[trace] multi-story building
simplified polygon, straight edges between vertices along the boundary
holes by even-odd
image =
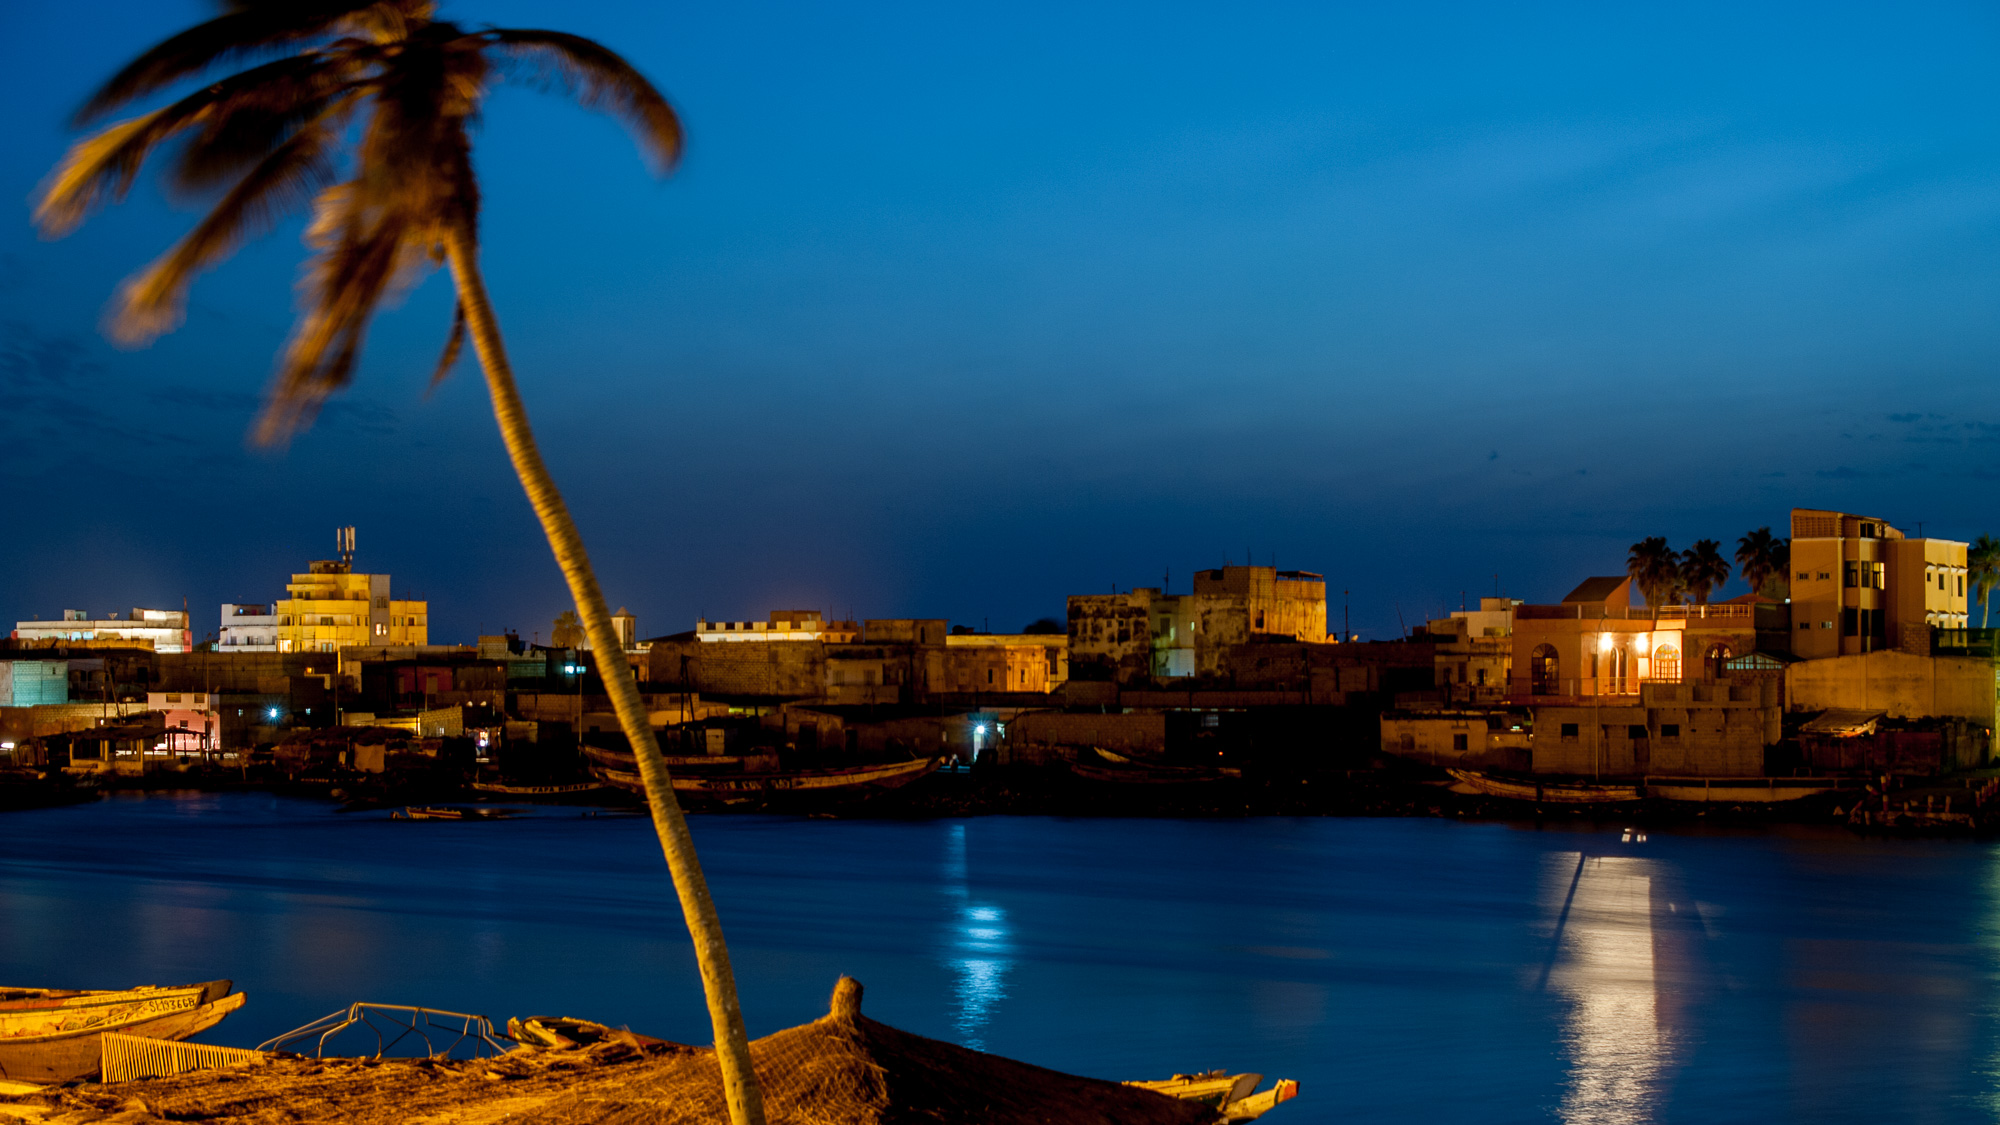
[[[1630,580],[1620,575],[1588,578],[1556,605],[1515,605],[1509,695],[1517,703],[1552,703],[1555,699],[1640,695],[1642,684],[1718,679],[1727,661],[1756,651],[1759,615],[1782,614],[1784,607],[1742,600],[1710,605],[1632,606]]]
[[[1427,623],[1426,630],[1437,644],[1434,662],[1437,684],[1447,700],[1489,702],[1503,698],[1507,694],[1512,665],[1512,640],[1515,610],[1522,603],[1514,598],[1480,598],[1480,609],[1457,611]]]
[[[1793,509],[1791,550],[1792,654],[1807,659],[1860,654],[1889,648],[1929,655],[1933,628],[1964,628],[1967,620],[1967,544],[1959,541],[1908,537],[1881,519],[1826,510]]]
[[[1142,678],[1167,679],[1223,674],[1228,647],[1259,639],[1283,638],[1316,644],[1327,641],[1325,583],[1321,574],[1254,566],[1229,566],[1196,572],[1190,595],[1168,595],[1158,588],[1141,587],[1122,594],[1071,596],[1068,602],[1071,665],[1092,670],[1089,675],[1126,681]]]
[[[320,652],[334,653],[349,646],[427,646],[428,603],[422,600],[398,599],[391,595],[391,575],[354,573],[350,559],[312,561],[306,574],[295,573],[287,585],[288,597],[275,603],[275,641],[279,653]]]
[[[278,618],[269,603],[255,604],[224,603],[221,608],[221,622],[217,644],[222,652],[278,652]]]
[[[123,617],[115,613],[94,620],[83,610],[64,610],[61,620],[17,622],[13,635],[16,640],[51,643],[71,642],[149,647],[156,653],[184,653],[192,648],[187,612],[136,608]]]

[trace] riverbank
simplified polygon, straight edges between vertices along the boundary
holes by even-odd
[[[1709,824],[1753,825],[1774,824],[1845,825],[1858,794],[1842,792],[1777,803],[1698,803],[1652,799],[1605,805],[1541,803],[1464,793],[1440,770],[1386,756],[1365,767],[1273,776],[1247,771],[1245,777],[1192,785],[1119,784],[1085,780],[1057,768],[982,767],[934,772],[901,789],[863,800],[767,811],[753,804],[727,809],[690,809],[695,816],[788,811],[829,818],[911,820],[1002,815],[1098,818],[1170,817],[1219,818],[1315,816],[1352,817],[1424,817],[1480,821],[1630,824],[1645,827]],[[440,804],[543,804],[638,810],[644,803],[617,789],[537,795],[475,789],[463,776],[443,774],[362,774],[305,779],[253,773],[188,771],[74,781],[63,777],[0,782],[0,812],[86,801],[106,793],[145,791],[262,792],[330,803],[352,812]],[[1971,824],[1933,826],[1936,832],[1970,834],[1981,829]]]

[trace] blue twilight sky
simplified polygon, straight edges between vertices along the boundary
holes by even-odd
[[[1368,637],[1485,591],[1554,600],[1585,574],[1617,572],[1638,537],[1734,539],[1800,505],[1846,507],[1956,538],[2000,531],[1990,496],[2000,472],[2000,16],[1989,4],[1553,4],[558,4],[500,0],[446,4],[454,19],[579,31],[626,53],[672,97],[692,135],[681,171],[652,180],[615,124],[535,92],[496,94],[479,138],[489,282],[547,453],[581,521],[611,600],[632,607],[648,635],[795,606],[1016,628],[1064,600],[1245,557],[1325,572]],[[96,330],[114,287],[189,225],[151,181],[62,243],[37,240],[26,201],[70,139],[62,122],[91,87],[145,46],[210,12],[184,0],[0,8],[0,197],[17,201],[0,230],[0,431],[11,510],[0,546],[0,619],[189,602],[210,631],[218,601],[267,599],[345,523],[359,525],[360,563],[433,602],[433,640],[510,627],[542,635],[567,598],[505,459],[471,364],[428,400],[423,386],[448,324],[448,280],[436,276],[377,323],[357,387],[284,454],[248,450],[243,437],[290,320],[300,224],[288,223],[201,282],[184,328],[144,351],[118,352]]]

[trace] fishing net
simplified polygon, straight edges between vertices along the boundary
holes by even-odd
[[[531,1121],[555,1125],[725,1125],[729,1121],[713,1049],[677,1044],[602,1028],[602,1034],[563,1048],[530,1047],[487,1059],[312,1059],[271,1057],[243,1066],[144,1081],[80,1087],[0,1100],[0,1123],[9,1117],[10,1103],[68,1125],[198,1120],[216,1125],[315,1125],[322,1122],[421,1121],[434,1125]],[[1218,1119],[1215,1110],[1120,1084],[1070,1075],[903,1032],[859,1014],[860,985],[843,977],[827,1017],[753,1041],[751,1051],[770,1125],[941,1125],[960,1122],[1005,1125],[1206,1125]]]

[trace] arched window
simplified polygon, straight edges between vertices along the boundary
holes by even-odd
[[[1663,643],[1655,648],[1652,659],[1652,680],[1664,682],[1678,682],[1681,677],[1681,658],[1678,649],[1672,645]]]
[[[1531,692],[1537,695],[1559,694],[1559,658],[1554,646],[1543,644],[1537,646],[1531,655],[1530,668]]]
[[[1718,642],[1710,646],[1704,658],[1705,672],[1708,679],[1713,680],[1722,676],[1725,670],[1726,662],[1733,658],[1734,654],[1730,644]]]

